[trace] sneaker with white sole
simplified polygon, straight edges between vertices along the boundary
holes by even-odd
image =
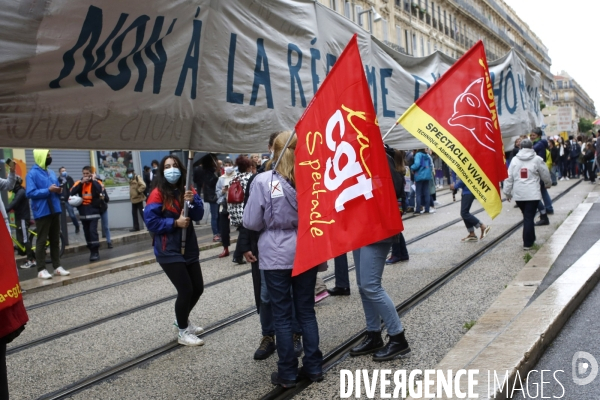
[[[38,278],[43,279],[51,279],[52,277],[52,275],[45,269],[38,273]]]
[[[204,344],[204,341],[189,331],[189,329],[187,329],[182,332],[179,333],[178,338],[178,343],[187,346],[200,346]]]
[[[434,206],[437,207],[438,207],[442,205],[440,202],[436,201],[434,201]]]
[[[201,334],[204,333],[204,329],[202,327],[196,326],[191,322],[188,319],[188,326],[186,329],[190,331],[192,334],[196,335],[196,336]],[[173,326],[177,329],[179,329],[179,327],[176,319],[173,324]]]
[[[37,266],[36,261],[32,260],[28,261],[24,264],[21,265],[20,268],[25,269],[31,268]]]
[[[61,266],[60,266],[54,271],[54,275],[59,276],[66,276],[70,275],[70,272],[66,270]]]

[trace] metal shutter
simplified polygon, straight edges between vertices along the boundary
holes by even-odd
[[[54,170],[58,177],[58,171],[61,166],[64,166],[67,170],[68,174],[76,181],[81,178],[81,172],[83,167],[90,164],[90,151],[74,150],[51,150],[52,157],[53,161],[49,169]],[[26,162],[28,170],[35,165],[32,149],[26,149]]]

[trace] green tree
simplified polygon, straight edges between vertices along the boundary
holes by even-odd
[[[540,111],[544,109],[546,106],[546,105],[541,99],[539,103],[540,105]]]
[[[578,125],[578,129],[580,133],[587,133],[593,129],[593,121],[589,120],[585,118],[580,118],[579,121]]]

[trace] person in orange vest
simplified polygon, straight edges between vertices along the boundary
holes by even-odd
[[[90,250],[90,261],[99,261],[99,252],[98,221],[101,217],[100,212],[100,208],[103,195],[103,186],[93,173],[91,167],[85,166],[82,171],[83,175],[82,179],[74,184],[71,190],[71,196],[80,196],[83,200],[82,204],[78,207],[80,217],[83,227],[88,249]]]

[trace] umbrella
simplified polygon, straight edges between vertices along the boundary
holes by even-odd
[[[600,125],[600,119],[595,119],[597,120],[593,121],[593,125]]]

